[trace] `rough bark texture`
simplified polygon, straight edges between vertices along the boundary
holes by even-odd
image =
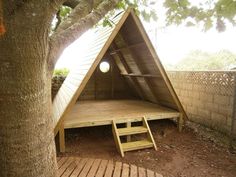
[[[59,43],[52,43],[49,36],[52,19],[57,12],[60,6],[66,0],[39,0],[35,1],[17,0],[7,1],[9,0],[3,0],[4,20],[7,32],[2,36],[0,36],[0,177],[56,177],[56,157],[53,130],[51,94],[51,75],[54,64],[49,66],[50,60],[54,61],[59,57],[63,50],[67,45],[75,40],[85,31],[100,19],[109,10],[115,6],[111,3],[117,2],[117,0],[106,1],[100,5],[95,5],[101,8],[93,10],[88,18],[82,19],[73,19],[73,23],[78,25],[72,27],[68,26],[70,30],[68,32],[60,31],[65,35],[54,37],[53,39]],[[63,45],[61,40],[65,40]]]
[[[0,37],[0,128],[0,176],[3,177],[51,177],[55,176],[56,163],[55,148],[51,114],[52,110],[51,108],[50,89],[51,86],[49,73],[46,60],[48,53],[48,37],[51,19],[53,10],[47,1],[41,1],[41,4],[31,3],[29,2],[25,3],[19,1],[14,5],[5,1],[4,6],[5,22],[7,31],[5,35]],[[43,11],[40,9],[48,9]]]

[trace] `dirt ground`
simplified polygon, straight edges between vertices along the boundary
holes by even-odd
[[[185,128],[182,134],[178,132],[175,124],[172,121],[165,120],[161,121],[153,121],[149,124],[158,147],[158,152],[153,149],[148,149],[130,152],[126,152],[124,158],[121,158],[116,150],[111,130],[111,126],[105,126],[85,128],[66,130],[66,153],[58,154],[61,156],[74,156],[105,159],[112,159],[115,161],[120,161],[151,169],[161,174],[165,177],[236,177],[236,155],[230,153],[227,149],[212,142],[201,138],[195,134],[192,130]]]

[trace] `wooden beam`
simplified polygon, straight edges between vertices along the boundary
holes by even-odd
[[[143,67],[139,64],[138,60],[139,61],[138,57],[137,56],[131,49],[127,49],[132,57],[132,58],[134,61],[136,65],[138,72],[143,73],[142,68]],[[150,91],[155,102],[158,102],[158,96],[155,91],[151,85],[150,81],[145,77],[143,77],[143,78],[146,83],[146,84]],[[128,46],[127,42],[126,41],[121,32],[121,30],[119,34],[118,32],[118,36],[120,40],[122,40],[125,45]],[[142,75],[141,73],[140,75]],[[151,101],[150,99],[149,101]]]
[[[131,83],[132,85],[135,89],[138,94],[141,98],[142,99],[144,100],[145,99],[145,95],[139,83],[138,84],[138,80],[135,78],[131,78]],[[126,62],[124,57],[122,53],[120,51],[116,53],[116,55],[119,59],[120,63],[123,67],[126,73],[131,73],[131,69],[130,68]],[[111,48],[116,49],[117,47],[117,46],[113,40],[113,43],[111,44]],[[118,65],[117,61],[115,60],[117,64]],[[113,57],[112,55],[111,57]],[[121,69],[120,67],[119,69]]]
[[[135,77],[143,77],[156,78],[161,78],[161,76],[159,75],[145,74],[127,74],[123,73],[125,74],[121,73],[122,76]]]
[[[127,46],[120,48],[115,49],[110,52],[110,55],[114,55],[118,52],[124,50],[137,47],[146,44],[143,42],[139,43],[138,43]]]

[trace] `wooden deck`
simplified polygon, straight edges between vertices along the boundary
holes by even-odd
[[[114,162],[110,160],[92,159],[85,158],[71,157],[57,157],[58,165],[57,177],[163,177],[163,176],[153,171],[140,167],[135,166],[120,162]]]
[[[114,120],[118,123],[122,123],[128,120],[132,122],[141,121],[143,116],[144,116],[149,120],[176,118],[180,116],[180,113],[176,111],[159,105],[144,101],[136,100],[99,100],[93,101],[79,101],[72,109],[70,113],[68,113],[65,119],[64,127],[67,129],[68,128],[85,127],[90,126],[107,125],[112,124],[112,120]]]

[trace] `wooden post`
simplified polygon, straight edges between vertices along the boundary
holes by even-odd
[[[127,142],[131,142],[131,135],[127,135]],[[127,122],[126,125],[127,128],[130,128],[131,126],[131,122]]]
[[[113,67],[114,63],[112,62],[110,62],[110,66],[111,78],[111,97],[113,100],[114,96],[114,78]],[[112,61],[111,59],[110,61]]]
[[[182,132],[184,120],[183,117],[183,113],[180,113],[180,116],[178,118],[178,128],[179,132]]]
[[[63,121],[59,131],[59,146],[60,150],[59,148],[60,152],[65,152],[65,140],[64,127],[64,123]]]

